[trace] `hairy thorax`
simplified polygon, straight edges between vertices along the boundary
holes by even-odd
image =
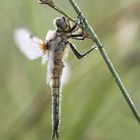
[[[49,40],[47,40],[48,54],[48,73],[49,77],[48,78],[48,82],[49,82],[51,86],[58,86],[57,82],[56,81],[60,80],[64,66],[64,61],[63,63],[64,57],[64,56],[66,49],[67,39],[65,35],[58,34],[57,32],[51,32],[53,33],[50,39],[46,38]]]

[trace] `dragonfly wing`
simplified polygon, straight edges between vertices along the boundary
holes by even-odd
[[[69,63],[64,62],[64,66],[61,79],[61,85],[64,86],[62,85],[66,84],[70,77],[70,68],[68,64]],[[46,84],[50,84],[51,76],[52,78],[52,73],[53,65],[51,63],[53,62],[49,61],[48,62],[47,69],[46,80]]]
[[[14,33],[14,38],[17,45],[17,46],[22,53],[28,58],[31,60],[33,60],[43,56],[44,55],[43,51],[40,47],[40,46],[42,42],[42,40],[37,37],[32,35],[26,28],[18,28],[20,29],[16,29]]]
[[[48,55],[46,53],[44,56],[43,54],[42,60],[42,64],[45,64],[48,60]]]
[[[68,63],[64,62],[64,67],[61,79],[62,86],[63,85],[66,83],[67,83],[68,79],[69,81],[70,75],[70,65],[69,67]]]

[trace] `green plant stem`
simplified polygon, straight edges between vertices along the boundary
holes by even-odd
[[[72,21],[76,23],[77,22],[68,15],[61,9],[60,8],[55,6],[56,7],[51,6],[52,8],[60,13]]]
[[[69,0],[69,1],[73,7],[77,14],[77,15],[81,15],[81,18],[86,20],[83,20],[85,25],[86,29],[91,35],[92,40],[95,42],[104,60],[110,71],[116,82],[122,93],[130,108],[138,122],[140,123],[140,116],[135,106],[128,93],[118,74],[115,69],[108,56],[105,50],[98,37],[94,31],[91,27],[88,22],[83,15],[83,14],[76,3],[75,2],[74,0]]]
[[[54,9],[56,11],[60,13],[66,17],[70,20],[76,23],[77,22],[73,19],[60,8],[54,5],[52,5],[46,2],[47,3],[43,2],[45,3],[38,2],[41,4],[47,5]]]

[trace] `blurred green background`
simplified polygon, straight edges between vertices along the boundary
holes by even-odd
[[[43,39],[49,29],[54,29],[53,23],[53,19],[60,15],[60,14],[46,6],[40,5],[34,0],[5,0],[0,2],[0,140],[51,140],[51,102],[50,87],[45,84],[46,78],[46,66],[41,66],[41,60],[31,61],[24,57],[21,52],[17,49],[13,39],[13,33],[15,29],[22,26],[26,27],[36,35]],[[60,140],[140,140],[140,130],[139,126],[111,75],[102,58],[98,51],[94,52],[87,57],[81,60],[77,60],[70,50],[68,61],[71,68],[71,75],[68,83],[64,85],[62,92],[61,113]],[[108,54],[126,86],[139,112],[140,112],[140,29],[140,4],[139,0],[89,0],[85,1],[77,0],[76,1],[84,13],[91,25],[95,30],[101,41],[104,44]],[[71,6],[67,0],[56,0],[57,4],[73,17],[77,18]],[[82,53],[89,48],[92,43],[91,41],[72,41]]]

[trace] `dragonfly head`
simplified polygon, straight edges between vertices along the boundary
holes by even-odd
[[[59,17],[54,20],[54,24],[56,27],[58,31],[67,31],[67,30],[69,26],[67,22],[67,19],[64,17]]]

